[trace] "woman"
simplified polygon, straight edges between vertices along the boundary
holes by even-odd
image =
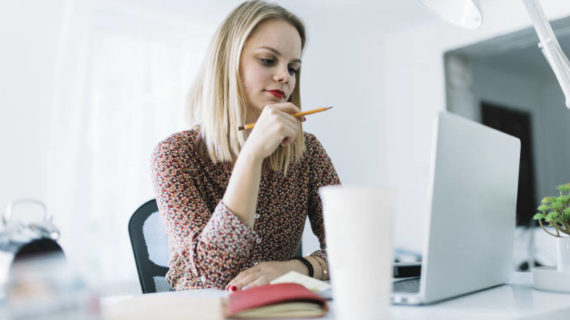
[[[166,225],[170,249],[169,271],[166,277],[175,290],[211,287],[223,288],[232,291],[265,284],[292,270],[321,279],[328,279],[328,269],[321,203],[316,190],[322,186],[341,183],[326,152],[314,136],[302,131],[301,120],[290,115],[300,111],[299,83],[301,55],[305,42],[304,26],[296,16],[279,6],[259,1],[247,1],[233,10],[216,32],[199,76],[190,94],[189,115],[195,126],[190,130],[175,134],[160,143],[153,154],[152,166],[157,203]],[[307,214],[313,231],[320,241],[321,249],[304,258],[294,258],[301,239]],[[237,130],[240,125],[256,122],[252,130]]]

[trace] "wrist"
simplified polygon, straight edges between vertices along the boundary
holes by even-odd
[[[325,260],[317,256],[308,256],[307,259],[308,259],[314,264],[312,265],[316,265],[316,270],[318,270],[319,271],[315,271],[315,278],[322,280],[329,280],[328,264]]]
[[[292,260],[292,261],[296,262],[301,265],[302,270],[303,270],[302,274],[308,275],[309,277],[313,277],[315,276],[313,263],[307,259],[306,258],[298,257],[297,257]]]
[[[293,259],[288,261],[290,267],[289,268],[290,270],[304,275],[308,275],[308,270],[306,266],[300,261],[296,259]]]
[[[248,147],[247,142],[241,150],[236,161],[243,161],[243,162],[251,164],[255,166],[259,165],[260,167],[263,162],[264,158],[262,157],[256,152],[252,148]]]

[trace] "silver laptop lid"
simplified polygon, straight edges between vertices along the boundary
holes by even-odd
[[[438,117],[436,136],[432,162],[431,183],[431,210],[427,220],[427,230],[421,274],[420,291],[420,299],[424,304],[487,288],[507,282],[512,269],[512,253],[515,222],[520,152],[520,141],[516,138],[485,126],[442,111]]]

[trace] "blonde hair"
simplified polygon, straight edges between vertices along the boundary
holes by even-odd
[[[188,104],[187,115],[191,124],[200,126],[200,133],[205,143],[209,157],[214,162],[235,160],[246,140],[246,132],[237,130],[245,122],[247,109],[245,90],[242,86],[239,70],[240,59],[244,45],[257,26],[262,22],[273,19],[283,20],[294,26],[299,33],[301,40],[301,49],[305,47],[305,28],[299,18],[280,6],[256,0],[244,2],[229,14],[215,33],[198,76],[190,92]],[[291,162],[300,160],[305,150],[304,134],[299,134],[294,142],[284,147],[280,145],[276,150],[267,160],[270,168],[276,171],[283,170],[285,174]],[[296,85],[290,97],[289,101],[300,108],[300,70],[296,74]],[[303,128],[299,122],[301,133]]]

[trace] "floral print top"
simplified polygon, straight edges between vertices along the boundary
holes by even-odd
[[[225,192],[232,170],[232,164],[228,162],[213,163],[208,157],[198,131],[194,128],[173,135],[158,144],[152,156],[152,172],[157,204],[167,231],[170,252],[169,269],[165,279],[177,290],[213,287],[223,289],[238,273],[263,261],[285,261],[294,257],[300,243],[307,215],[310,221],[312,230],[319,240],[321,249],[311,253],[326,260],[327,256],[321,203],[318,193],[318,187],[341,183],[329,157],[320,143],[312,134],[304,133],[306,152],[301,160],[290,165],[286,176],[279,172],[263,168],[253,230],[241,222],[221,201]]]

